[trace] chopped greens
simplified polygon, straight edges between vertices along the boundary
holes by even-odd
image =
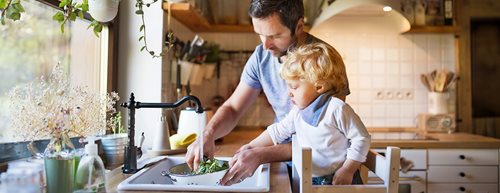
[[[211,173],[224,170],[229,168],[228,162],[226,161],[218,160],[214,158],[210,159],[203,159],[205,160],[201,162],[200,165],[199,169],[197,171],[193,171],[193,174],[199,175],[200,174],[204,174]]]

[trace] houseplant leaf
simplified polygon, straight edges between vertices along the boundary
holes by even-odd
[[[8,1],[6,0],[0,0],[0,9],[5,9],[7,7],[8,3]]]

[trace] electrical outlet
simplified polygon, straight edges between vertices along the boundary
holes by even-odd
[[[395,94],[394,93],[395,99],[400,100],[404,99],[404,95],[403,95],[402,91],[398,91],[400,90],[394,92]]]
[[[405,90],[403,91],[404,97],[404,99],[407,100],[413,100],[414,98],[414,94],[412,90]]]
[[[377,90],[374,95],[375,99],[378,100],[413,100],[414,98],[414,94],[412,90],[410,89],[399,89],[395,90]]]
[[[384,91],[377,91],[375,94],[375,98],[379,100],[383,100],[384,98]]]
[[[392,100],[390,99],[394,99],[395,95],[394,97],[394,92],[390,91],[386,91],[385,93],[385,97],[384,98]]]

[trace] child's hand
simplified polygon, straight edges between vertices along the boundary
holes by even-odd
[[[345,167],[340,167],[335,173],[332,180],[332,185],[351,185],[353,180],[354,172],[350,171],[349,169]]]

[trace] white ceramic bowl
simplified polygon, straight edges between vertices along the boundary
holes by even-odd
[[[172,167],[167,171],[162,172],[162,175],[169,177],[175,185],[219,185],[219,183],[222,178],[228,170],[228,169],[223,170],[216,172],[204,174],[197,175],[195,174],[191,174],[191,170],[187,164],[183,162],[183,164],[176,165]],[[227,162],[226,160],[222,162]]]

